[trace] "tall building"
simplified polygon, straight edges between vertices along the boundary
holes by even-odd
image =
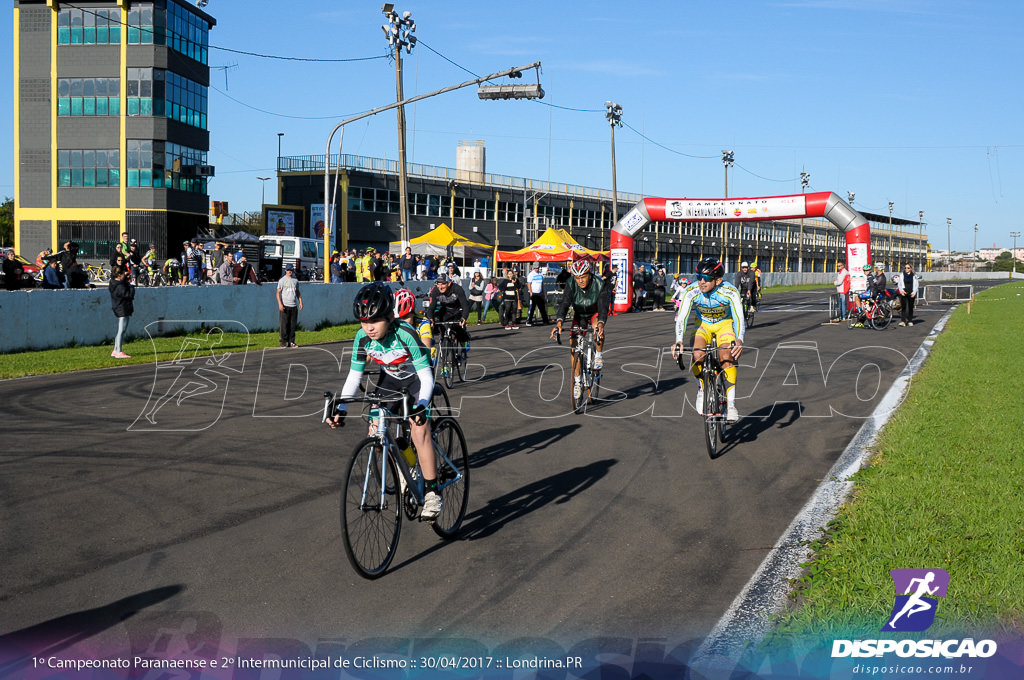
[[[30,259],[44,247],[58,248],[68,240],[80,244],[80,259],[106,259],[124,231],[143,244],[155,243],[161,256],[177,255],[182,241],[208,225],[207,179],[214,171],[207,163],[209,144],[207,109],[209,79],[208,35],[216,20],[185,0],[105,1],[15,0],[14,4],[15,236],[16,249]]]

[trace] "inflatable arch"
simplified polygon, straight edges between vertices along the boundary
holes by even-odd
[[[614,311],[626,311],[631,307],[632,291],[633,240],[636,234],[653,222],[758,221],[813,217],[824,217],[845,233],[847,254],[846,263],[852,275],[856,276],[870,260],[870,232],[868,220],[832,191],[782,196],[749,198],[695,199],[645,198],[633,207],[613,226],[610,241],[612,264],[618,265],[619,271],[614,301]]]

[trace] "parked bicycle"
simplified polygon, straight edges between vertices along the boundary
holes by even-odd
[[[366,394],[363,416],[370,425],[370,434],[356,446],[347,467],[341,494],[341,527],[346,555],[354,568],[363,578],[374,579],[383,575],[395,556],[400,535],[403,515],[410,520],[419,519],[425,498],[423,479],[411,442],[411,432],[408,422],[410,399],[406,394],[399,402],[400,413],[393,412],[386,406],[395,396],[374,392]],[[466,513],[470,480],[467,448],[464,435],[457,421],[449,417],[431,418],[431,437],[436,463],[437,492],[443,499],[442,511],[428,523],[441,538],[451,539],[458,533]],[[333,404],[364,401],[360,399],[335,400],[331,392],[325,392],[324,421],[329,417]]]
[[[436,322],[434,326],[436,330],[434,335],[437,346],[437,355],[436,360],[437,374],[449,389],[453,388],[456,374],[460,382],[464,382],[466,378],[466,367],[467,361],[465,349],[456,337],[455,328],[460,325],[456,320],[448,322]]]
[[[91,282],[99,281],[102,282],[109,282],[111,273],[109,269],[103,266],[102,264],[98,265],[87,264],[85,268],[90,281]]]
[[[886,299],[881,299],[876,297],[867,301],[866,308],[862,308],[859,313],[860,318],[851,322],[849,328],[861,327],[858,324],[878,330],[883,330],[888,327],[892,320],[893,314],[892,304]]]
[[[720,350],[727,349],[718,346],[716,337],[712,336],[711,342],[702,350],[705,354],[701,375],[703,398],[703,404],[696,404],[704,420],[705,441],[709,457],[715,459],[719,456],[718,446],[728,442],[728,434],[726,381],[724,368],[718,355]],[[693,352],[695,348],[684,348],[677,358],[680,370],[688,370],[683,352]]]
[[[577,413],[584,413],[588,405],[593,404],[598,395],[601,375],[599,369],[594,368],[596,349],[596,331],[593,326],[589,325],[582,327],[574,324],[569,330],[571,351],[570,368],[570,373],[572,377],[572,389],[570,394],[573,411]],[[561,335],[556,332],[556,341],[561,345]]]

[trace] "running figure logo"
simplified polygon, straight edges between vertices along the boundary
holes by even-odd
[[[896,595],[893,609],[888,622],[881,630],[886,631],[915,632],[923,631],[930,627],[934,621],[938,602],[934,597],[945,597],[949,581],[949,574],[941,569],[895,569],[890,571],[894,582]]]

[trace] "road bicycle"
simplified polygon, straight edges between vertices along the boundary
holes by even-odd
[[[717,346],[717,337],[713,336],[711,342],[702,350],[705,354],[700,379],[703,385],[703,404],[697,404],[704,421],[705,441],[709,457],[715,459],[719,456],[718,444],[725,444],[728,440],[727,402],[725,373],[718,353],[725,348]],[[687,370],[683,354],[682,352],[676,357],[681,370]],[[683,352],[693,352],[696,348],[683,348]]]
[[[851,322],[849,328],[856,328],[860,322],[865,327],[869,327],[879,330],[883,330],[889,326],[892,320],[893,314],[893,310],[892,306],[888,300],[874,297],[867,301],[867,306],[859,311],[858,319]]]
[[[569,330],[571,351],[570,372],[572,379],[572,388],[570,395],[573,411],[581,414],[585,412],[587,406],[593,404],[599,393],[601,376],[600,369],[595,368],[596,354],[596,331],[593,326],[589,324],[585,326],[573,325]],[[561,334],[556,332],[556,341],[561,345]]]
[[[742,310],[744,317],[744,321],[747,328],[752,327],[756,310],[752,304],[749,295],[743,295],[742,300]]]
[[[437,368],[438,374],[448,388],[453,388],[456,375],[461,383],[466,380],[466,366],[467,362],[466,351],[455,335],[455,328],[461,324],[456,321],[434,323],[437,348]]]
[[[370,435],[358,443],[348,463],[341,492],[340,517],[344,548],[351,565],[363,578],[374,579],[383,575],[395,557],[404,515],[409,521],[420,519],[425,498],[423,476],[412,447],[411,431],[408,421],[410,397],[405,393],[395,402],[396,395],[377,392],[367,393],[364,399],[335,399],[332,393],[325,392],[324,421],[328,418],[336,404],[365,401],[363,417],[370,425]],[[457,535],[466,514],[470,479],[467,447],[464,435],[457,421],[449,416],[430,419],[431,439],[435,457],[437,489],[444,503],[439,515],[427,521],[438,536],[448,540]]]
[[[102,264],[98,265],[87,264],[85,268],[90,281],[93,282],[97,281],[104,282],[109,282],[111,273],[110,269],[106,268]]]

